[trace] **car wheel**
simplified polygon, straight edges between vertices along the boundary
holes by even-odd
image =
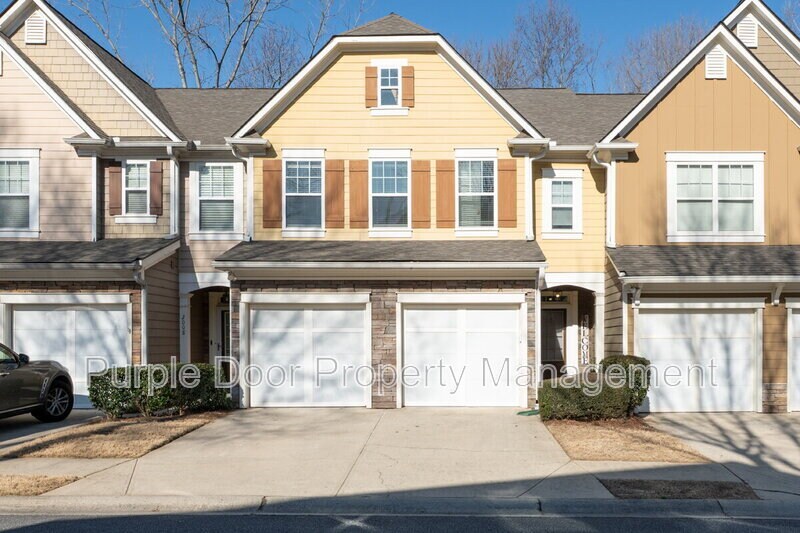
[[[73,409],[74,398],[72,393],[66,385],[57,381],[52,385],[47,394],[45,400],[44,405],[34,410],[31,414],[39,420],[43,422],[58,422],[67,418]]]

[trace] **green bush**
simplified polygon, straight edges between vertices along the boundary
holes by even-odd
[[[632,416],[636,408],[642,404],[646,397],[649,386],[648,360],[639,357],[627,356],[610,356],[600,362],[599,372],[581,376],[575,376],[545,381],[539,389],[540,416],[543,420],[556,419],[591,420],[622,418]]]
[[[207,364],[192,364],[197,370],[188,369],[181,371],[185,364],[176,364],[173,372],[168,365],[155,365],[112,368],[101,374],[92,375],[90,379],[89,398],[92,404],[112,418],[116,418],[128,414],[140,414],[146,416],[151,416],[161,413],[177,413],[197,412],[232,409],[233,405],[226,389],[220,389],[215,387],[215,366]],[[190,377],[196,377],[196,387],[183,387],[178,379],[172,380],[172,376],[180,376],[182,372],[194,372]]]

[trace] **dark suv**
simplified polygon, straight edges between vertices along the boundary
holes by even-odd
[[[57,362],[49,361],[31,361],[27,355],[17,353],[0,343],[0,418],[30,413],[42,422],[56,422],[66,419],[72,410],[74,401],[72,381],[66,368]]]

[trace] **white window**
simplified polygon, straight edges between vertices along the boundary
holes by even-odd
[[[457,229],[485,229],[492,230],[497,228],[497,198],[496,194],[497,172],[497,158],[476,157],[472,158],[456,158]]]
[[[323,229],[323,191],[324,159],[300,159],[296,160],[284,159],[284,189],[285,193],[284,206],[285,212],[284,220],[286,229]]]
[[[123,173],[123,214],[128,215],[147,215],[149,211],[150,162],[151,161],[127,161],[122,165]]]
[[[583,172],[579,169],[543,169],[542,175],[543,215],[543,238],[558,239],[582,239],[582,182]]]
[[[406,159],[399,160],[385,159],[370,159],[370,179],[371,227],[376,229],[389,228],[395,228],[406,229],[410,228],[410,203],[409,199],[410,181],[410,161]]]
[[[764,242],[764,208],[763,203],[764,153],[667,153],[668,204],[668,241],[673,242]]]
[[[38,237],[39,172],[39,150],[6,150],[0,149],[0,237]]]
[[[242,238],[242,185],[243,177],[242,165],[238,163],[221,163],[208,162],[192,164],[190,175],[191,181],[190,185],[192,202],[191,223],[191,239],[229,239],[236,240]]]
[[[379,67],[378,71],[379,93],[379,107],[395,107],[400,105],[401,101],[401,68],[397,66]]]

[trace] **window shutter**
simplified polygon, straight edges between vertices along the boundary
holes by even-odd
[[[282,228],[282,161],[278,159],[267,159],[263,161],[263,191],[262,208],[263,228]]]
[[[414,107],[415,103],[415,91],[414,66],[406,66],[402,68],[402,105],[405,107]]]
[[[436,162],[436,192],[437,228],[455,228],[455,162],[452,160],[440,160]]]
[[[367,108],[373,108],[378,106],[377,83],[378,85],[378,71],[377,67],[366,67],[365,72],[365,89],[366,99],[365,104]]]
[[[349,181],[350,185],[350,227],[356,229],[365,229],[369,227],[369,217],[368,213],[369,205],[369,190],[368,181],[369,177],[368,168],[368,161],[364,160],[351,160],[350,163]]]
[[[712,50],[707,53],[705,60],[706,79],[727,79],[727,54],[721,46],[717,45]]]
[[[344,228],[344,160],[325,160],[325,224],[326,228]]]
[[[122,214],[122,171],[120,162],[108,162],[105,171],[105,175],[108,185],[109,194],[108,192],[109,216],[116,216]]]
[[[163,192],[162,188],[163,180],[163,165],[161,161],[152,161],[150,164],[150,195],[149,202],[151,215],[161,216],[163,213]]]
[[[46,20],[43,14],[37,11],[28,18],[25,24],[25,44],[47,44],[47,29]]]
[[[517,162],[513,159],[502,159],[498,161],[498,225],[502,228],[515,228],[517,224]]]
[[[431,194],[430,171],[430,161],[412,160],[412,228],[431,228]]]
[[[740,21],[736,28],[738,38],[749,48],[757,48],[759,35],[758,24],[755,18],[752,14],[749,14]]]

